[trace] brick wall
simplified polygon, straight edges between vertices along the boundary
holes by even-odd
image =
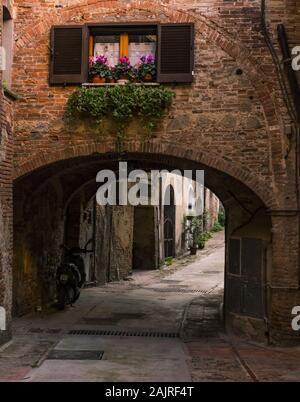
[[[17,104],[16,139],[15,155],[18,168],[16,175],[24,173],[23,165],[43,164],[48,161],[36,162],[44,151],[43,158],[54,159],[53,152],[61,154],[70,141],[76,145],[95,141],[86,132],[82,135],[67,132],[62,121],[63,112],[67,97],[72,92],[73,88],[48,87],[49,26],[55,23],[69,23],[91,21],[146,20],[150,18],[162,21],[195,20],[197,29],[196,40],[196,55],[195,82],[192,87],[177,87],[178,94],[176,103],[158,133],[159,141],[172,139],[173,143],[181,143],[182,134],[185,139],[185,147],[189,148],[195,144],[208,153],[213,149],[216,156],[220,159],[229,160],[263,181],[267,176],[270,183],[275,187],[285,185],[285,191],[293,192],[285,172],[285,162],[283,158],[287,147],[286,138],[282,137],[279,130],[281,124],[279,111],[286,115],[276,84],[276,77],[271,75],[274,68],[262,36],[258,31],[260,20],[256,1],[233,3],[214,2],[208,7],[206,2],[191,3],[190,7],[184,6],[185,12],[176,14],[170,9],[160,5],[155,13],[147,11],[147,2],[143,2],[143,7],[139,6],[139,2],[131,2],[132,8],[125,8],[123,2],[97,2],[86,7],[77,2],[75,6],[68,8],[68,3],[64,2],[61,8],[50,2],[39,7],[38,3],[27,3],[22,1],[17,10],[16,30],[17,34],[14,76],[14,89],[24,98]],[[223,30],[218,38],[215,26],[217,22]],[[244,75],[235,75],[238,68],[243,68]],[[267,73],[262,84],[261,68]],[[183,6],[180,2],[174,4],[174,8]],[[277,154],[282,161],[278,164],[276,160]],[[273,134],[265,128],[269,126]],[[205,19],[200,12],[205,13]],[[242,53],[244,49],[246,57]]]
[[[294,137],[290,138],[286,135],[290,130],[291,122],[278,81],[276,67],[260,31],[261,22],[260,1],[254,0],[235,1],[179,0],[161,2],[135,1],[98,1],[88,2],[80,0],[40,1],[15,0],[15,51],[13,77],[13,88],[22,98],[15,104],[14,138],[15,179],[48,164],[77,156],[81,157],[97,152],[114,151],[114,142],[111,138],[95,137],[94,133],[82,126],[70,133],[64,125],[63,116],[66,100],[74,88],[48,87],[49,31],[51,25],[91,22],[146,21],[177,22],[192,21],[196,27],[196,49],[195,80],[191,86],[175,86],[177,97],[171,110],[160,126],[150,144],[144,145],[136,132],[130,133],[124,149],[131,151],[178,157],[201,163],[208,168],[208,179],[213,188],[236,217],[235,226],[249,219],[245,210],[259,206],[258,202],[251,203],[251,195],[242,197],[238,191],[243,191],[236,182],[235,194],[228,195],[223,188],[221,172],[242,183],[264,202],[265,207],[276,209],[297,209],[295,193],[295,166]],[[300,302],[300,296],[297,288],[299,272],[298,261],[298,217],[286,224],[286,218],[274,217],[274,248],[271,280],[275,286],[282,281],[287,287],[292,286],[294,290],[274,290],[274,310],[270,315],[275,327],[280,319],[287,333],[290,318],[286,313],[295,302]],[[277,23],[284,22],[287,26],[291,46],[300,43],[299,26],[299,2],[288,0],[268,0],[267,5],[267,17],[271,36],[278,52],[275,30]],[[7,149],[0,173],[2,215],[6,220],[5,226],[10,234],[11,204],[10,173],[12,134],[10,134]],[[7,100],[5,113],[2,105],[1,123],[5,125],[11,106]],[[11,242],[9,234],[4,236],[10,247],[2,246],[2,251],[10,249]],[[8,277],[2,274],[0,284],[1,288]],[[278,306],[277,300],[285,300],[281,310]],[[274,339],[280,332],[280,328],[274,332]],[[242,75],[237,74],[238,69],[242,70]]]
[[[10,99],[5,96],[2,87],[2,72],[0,71],[0,148],[0,305],[6,309],[7,317],[7,331],[3,332],[0,331],[0,344],[9,338],[11,329],[10,326],[11,315],[12,291],[11,287],[12,273],[11,269],[12,265],[12,165],[13,143],[13,118],[12,103]],[[0,44],[2,44],[2,8],[1,6],[0,18]]]

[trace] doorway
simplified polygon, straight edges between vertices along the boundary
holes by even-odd
[[[175,257],[175,230],[176,214],[175,197],[173,185],[169,185],[165,192],[164,213],[164,252],[165,258],[171,257]]]
[[[141,206],[135,207],[134,216],[134,224],[133,247],[133,270],[151,270],[157,268],[156,236],[156,224],[155,226],[156,217],[155,208],[150,206]]]

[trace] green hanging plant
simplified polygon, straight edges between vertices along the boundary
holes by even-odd
[[[175,94],[171,91],[163,87],[151,87],[128,84],[126,85],[109,87],[87,88],[81,88],[74,92],[69,98],[66,109],[66,118],[69,123],[73,123],[80,119],[86,119],[91,123],[100,125],[104,119],[111,119],[116,127],[116,137],[117,143],[120,147],[126,134],[126,129],[132,119],[137,118],[146,133],[146,139],[151,138],[151,135],[161,117],[162,118],[165,111],[171,104]]]

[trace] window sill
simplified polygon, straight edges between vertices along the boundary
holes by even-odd
[[[82,87],[90,88],[88,87],[97,87],[114,86],[120,86],[128,84],[126,83],[84,83],[83,82]],[[131,83],[133,82],[129,83],[132,85],[139,86],[160,86],[160,83],[153,82],[149,83]]]

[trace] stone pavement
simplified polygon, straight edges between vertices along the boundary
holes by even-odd
[[[14,340],[0,351],[0,381],[155,381],[195,381],[300,381],[300,348],[272,348],[230,338],[223,333],[221,318],[224,276],[224,236],[220,232],[197,257],[184,257],[170,267],[158,271],[136,272],[131,280],[107,285],[103,287],[86,289],[76,306],[60,313],[53,309],[14,320]],[[102,359],[89,358],[96,353]]]

